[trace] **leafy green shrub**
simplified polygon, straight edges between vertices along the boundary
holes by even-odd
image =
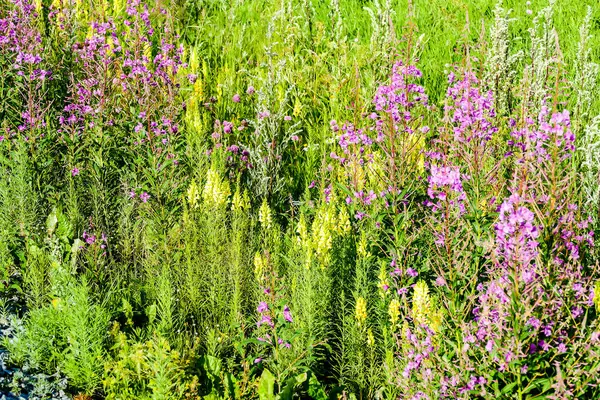
[[[109,317],[107,312],[100,306],[92,303],[89,288],[85,282],[71,287],[71,292],[67,297],[54,299],[51,304],[31,311],[22,329],[13,338],[6,340],[11,363],[29,366],[32,370],[38,370],[50,374],[54,373],[57,369],[66,374],[73,388],[92,394],[100,387],[103,366],[102,361],[106,351],[104,345],[106,341]]]

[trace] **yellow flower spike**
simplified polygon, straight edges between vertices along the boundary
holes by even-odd
[[[51,302],[52,306],[56,309],[58,309],[59,306],[61,302],[61,299],[59,298],[53,298]]]
[[[318,259],[321,263],[321,267],[325,267],[328,263],[329,258],[329,253],[332,247],[333,242],[332,231],[334,231],[336,226],[335,215],[333,207],[325,205],[318,210],[312,226],[312,240],[314,249]]]
[[[94,31],[92,25],[89,25],[87,30],[86,37],[87,39],[91,39],[93,37]]]
[[[200,196],[198,188],[196,183],[193,179],[187,191],[187,197],[190,208],[195,208],[197,204],[197,202]]]
[[[425,325],[427,326],[435,332],[437,332],[441,325],[441,311],[434,311],[433,304],[427,284],[421,280],[415,284],[414,288],[412,304],[412,314],[414,322],[416,326]]]
[[[296,98],[293,110],[293,115],[296,117],[300,116],[300,115],[302,111],[302,105],[299,99],[297,98]]]
[[[153,60],[152,55],[152,44],[149,42],[145,42],[143,46],[143,54],[147,59],[149,64],[151,64]]]
[[[188,62],[189,68],[192,73],[197,73],[199,69],[200,66],[197,53],[195,46],[194,48],[190,49],[189,59]]]
[[[236,212],[237,211],[242,211],[249,208],[249,199],[247,194],[245,190],[242,195],[241,193],[240,195],[239,186],[238,188],[234,194],[232,201],[232,211]]]
[[[371,328],[369,328],[367,332],[367,343],[370,347],[374,346],[375,342],[374,336]]]
[[[423,173],[425,169],[424,166],[425,156],[424,158],[425,142],[425,138],[423,134],[419,133],[415,133],[410,136],[409,144],[412,155],[409,157],[419,173]]]
[[[296,291],[297,289],[297,278],[295,275],[292,279],[291,285],[291,289],[292,293]]]
[[[307,243],[308,241],[308,231],[304,214],[301,214],[296,229],[296,233],[298,234],[298,238],[297,239],[299,243],[303,245]]]
[[[254,271],[257,278],[261,278],[260,277],[265,268],[265,262],[263,257],[261,253],[260,252],[256,252],[254,258],[254,263],[255,269]]]
[[[226,204],[229,196],[231,194],[228,180],[222,180],[218,172],[211,167],[207,173],[207,180],[202,195],[205,204],[214,207],[219,207]]]
[[[338,223],[339,235],[340,233],[343,237],[344,236],[348,235],[351,231],[351,227],[350,218],[347,210],[346,207],[342,206],[339,212],[338,217]]]
[[[355,311],[355,315],[357,322],[359,326],[363,326],[367,318],[367,304],[365,298],[361,297],[359,297],[356,301]]]
[[[395,327],[398,322],[400,313],[400,303],[397,298],[394,298],[390,303],[388,309],[388,313],[392,327]]]
[[[264,198],[260,208],[259,211],[259,221],[261,224],[262,228],[266,230],[271,228],[273,223],[271,212],[270,208],[266,200],[266,198]]]
[[[204,97],[204,90],[203,83],[202,79],[197,79],[195,83],[193,88],[194,90],[194,95],[196,100],[201,101]]]
[[[102,16],[106,18],[109,14],[109,1],[107,0],[102,0],[101,9],[102,7]]]
[[[238,188],[235,192],[232,199],[231,206],[232,211],[238,211],[243,210],[243,207],[242,198],[239,191],[239,186]]]
[[[203,59],[202,63],[202,67],[203,77],[205,81],[208,81],[209,73],[208,65],[205,59]]]
[[[371,254],[368,250],[368,244],[366,239],[366,235],[362,231],[361,236],[361,237],[357,245],[357,253],[359,257],[364,259],[369,257],[372,255]]]
[[[121,11],[123,7],[123,0],[114,0],[113,5],[113,14],[115,17],[120,15]]]

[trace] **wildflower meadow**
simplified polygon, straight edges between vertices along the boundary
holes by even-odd
[[[600,252],[594,244],[600,223],[600,3],[589,0],[0,0],[0,399],[149,400],[236,399],[409,399],[600,399]]]

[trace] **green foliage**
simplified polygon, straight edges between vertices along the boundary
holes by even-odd
[[[114,343],[111,352],[111,359],[104,364],[104,373],[103,386],[107,399],[182,399],[186,387],[183,379],[185,372],[178,352],[172,349],[165,338],[155,337],[145,342],[130,341],[123,332],[118,331],[118,326],[114,325],[112,333]]]
[[[70,294],[63,298],[54,298],[51,304],[32,310],[22,331],[18,332],[14,338],[7,340],[7,347],[10,352],[12,362],[20,364],[26,363],[31,368],[50,374],[59,369],[67,376],[72,387],[92,395],[100,386],[103,367],[102,361],[106,353],[105,346],[109,317],[108,313],[99,305],[93,303],[87,282],[69,286]]]
[[[599,231],[600,99],[600,10],[594,0],[471,1],[423,0],[229,0],[63,2],[0,0],[0,296],[15,302],[0,334],[8,365],[53,377],[47,381],[16,374],[10,388],[16,394],[19,382],[27,382],[31,396],[53,391],[50,381],[66,375],[66,392],[109,399],[150,399],[437,398],[444,387],[446,397],[597,398],[599,359],[593,343],[599,341],[598,296],[598,252],[582,238]],[[540,234],[534,262],[540,280],[535,299],[526,299],[535,289],[520,282],[515,269],[499,279],[496,268],[504,261],[497,233],[499,206],[513,193],[532,196],[518,205],[531,211]],[[456,141],[462,127],[451,111],[472,104],[452,98],[448,88],[470,73],[473,92],[491,95],[493,135],[480,150],[474,140]],[[530,145],[549,151],[532,162],[518,133],[535,129],[545,106],[550,114],[567,109],[578,152],[562,154],[563,130],[553,143]],[[402,122],[373,102],[399,63],[418,66],[423,76],[410,76],[410,84],[423,85],[424,96],[399,111]],[[458,168],[464,198],[456,199],[465,209],[455,213],[433,207],[432,166]],[[506,306],[495,304],[483,314],[507,316],[487,331],[472,333],[482,294],[498,281],[506,285]],[[360,162],[341,150],[346,123],[373,138],[348,146]],[[549,303],[558,319],[552,322],[544,313]],[[472,338],[486,335],[486,344]]]

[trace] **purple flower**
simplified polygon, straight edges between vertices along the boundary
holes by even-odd
[[[284,308],[283,312],[284,318],[287,322],[293,322],[293,321],[289,307],[286,305]]]
[[[292,119],[292,117],[287,115],[284,117],[285,122],[286,121],[291,121]]]
[[[228,121],[223,121],[223,132],[226,133],[231,133],[233,129],[233,123],[232,123]]]
[[[233,95],[232,100],[235,103],[239,103],[241,99],[239,93],[238,95],[237,93]]]
[[[257,308],[257,312],[262,313],[263,313],[269,310],[268,305],[266,302],[262,301],[263,302],[260,302]]]
[[[144,193],[140,194],[140,199],[145,203],[149,200],[150,196],[147,192],[142,192]]]
[[[83,238],[85,242],[89,245],[94,244],[96,241],[96,237],[95,235],[91,235],[84,231],[83,234]]]
[[[257,322],[257,327],[259,327],[263,325],[264,324],[266,324],[271,327],[274,327],[274,325],[270,316],[266,315],[263,315],[260,321]]]
[[[255,88],[253,86],[249,86],[247,89],[246,93],[249,95],[253,95],[255,92]]]
[[[74,167],[71,171],[71,173],[73,177],[79,175],[79,171],[80,172],[78,168],[76,167]]]

